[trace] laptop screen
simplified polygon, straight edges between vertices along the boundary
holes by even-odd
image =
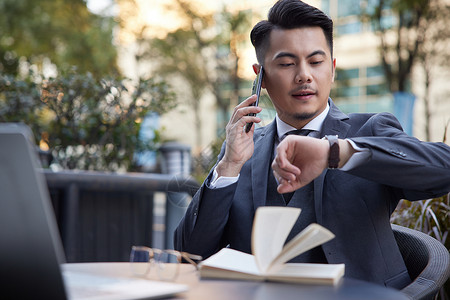
[[[14,299],[65,299],[66,295],[59,264],[65,262],[64,255],[57,227],[46,184],[43,176],[35,171],[39,166],[37,153],[31,141],[32,135],[28,127],[19,124],[5,123],[0,123],[0,258],[1,262],[0,273],[2,284],[7,290],[3,290],[3,294],[14,295]]]

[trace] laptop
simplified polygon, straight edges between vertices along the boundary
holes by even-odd
[[[91,274],[70,272],[62,268],[65,258],[47,186],[43,174],[39,171],[40,165],[36,149],[32,140],[31,130],[26,125],[17,123],[0,123],[0,276],[3,295],[12,295],[14,299],[150,299],[170,296],[188,290],[186,285],[167,282],[154,281],[138,278],[106,277]]]

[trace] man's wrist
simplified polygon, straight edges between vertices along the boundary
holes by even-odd
[[[357,152],[352,146],[350,142],[347,140],[343,139],[339,139],[340,155],[340,160],[338,168],[342,168],[348,161],[352,156],[353,154]]]
[[[328,136],[328,135],[323,138],[329,141],[330,148],[328,160],[328,169],[334,169],[341,168],[347,163],[350,158],[356,151],[352,146],[348,140],[340,139],[336,136]]]
[[[219,177],[234,177],[238,176],[243,165],[237,164],[223,160],[221,160],[218,164],[216,168],[217,173]]]

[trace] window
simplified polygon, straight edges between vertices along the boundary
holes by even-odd
[[[366,90],[366,94],[369,95],[382,95],[388,93],[389,91],[386,84],[384,83],[379,84],[367,85]]]
[[[337,79],[340,80],[344,80],[355,79],[359,78],[359,69],[357,68],[353,68],[355,69],[342,69],[337,71]]]
[[[367,67],[367,77],[377,77],[384,76],[384,70],[382,66],[374,66],[372,67]]]
[[[379,65],[372,66],[348,69],[336,69],[336,80],[331,95],[334,101],[339,104],[340,108],[345,112],[376,112],[385,111],[392,112],[393,106],[393,101],[385,80],[383,67]]]

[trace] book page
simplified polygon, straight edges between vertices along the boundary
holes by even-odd
[[[228,248],[223,248],[222,250],[200,263],[200,268],[209,268],[220,269],[238,272],[256,275],[261,275],[256,263],[255,259],[253,255],[232,249]]]
[[[271,264],[273,259],[281,252],[286,239],[297,219],[301,211],[300,208],[267,206],[268,207],[259,207],[256,211],[253,227],[252,236],[252,252],[255,257],[257,265],[261,272],[265,273]]]
[[[345,269],[345,264],[326,264],[304,263],[287,263],[278,266],[276,270],[273,270],[268,273],[269,276],[275,275],[287,277],[297,277],[320,278],[333,278],[340,275],[342,272],[342,276]]]
[[[336,284],[343,276],[345,272],[345,264],[325,264],[303,263],[286,263],[278,266],[267,274],[267,278],[271,280],[287,282],[300,282],[316,284]]]
[[[313,223],[308,226],[291,240],[287,243],[277,257],[273,260],[271,265],[269,268],[275,267],[277,265],[282,264],[295,257],[301,254],[334,238],[334,234],[327,229],[320,225],[315,223]]]

